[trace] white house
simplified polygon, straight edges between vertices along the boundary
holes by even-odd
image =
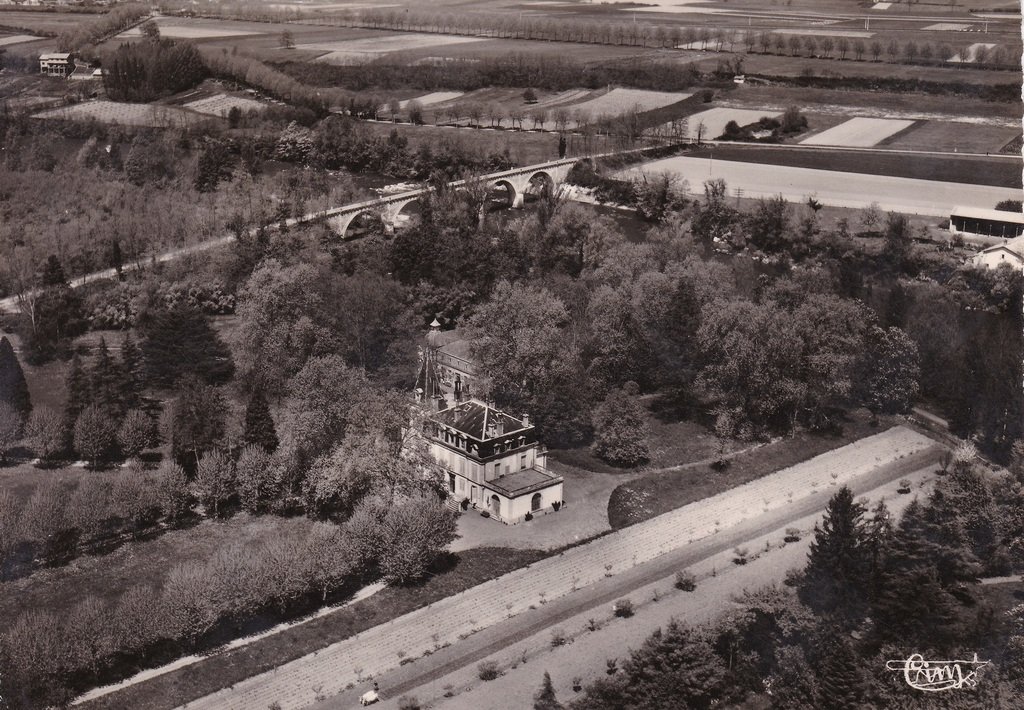
[[[470,399],[429,415],[423,425],[431,456],[445,469],[446,485],[451,503],[466,508],[471,507],[487,510],[491,517],[507,524],[523,522],[527,515],[536,516],[560,509],[563,499],[563,478],[546,470],[546,452],[539,444],[528,416],[515,417],[494,408],[479,400]]]
[[[1004,243],[991,246],[980,251],[971,260],[972,266],[987,268],[996,268],[1005,264],[1015,269],[1024,269],[1024,236],[1004,241]]]
[[[72,58],[72,54],[68,53],[63,53],[54,52],[50,53],[45,53],[40,55],[40,73],[48,76],[67,77],[74,71],[75,65]]]

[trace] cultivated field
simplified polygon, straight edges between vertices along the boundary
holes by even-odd
[[[184,107],[200,113],[218,116],[226,116],[233,108],[237,108],[243,113],[254,111],[262,111],[267,106],[259,101],[243,97],[232,96],[227,94],[218,94],[183,104]]]
[[[638,171],[653,174],[669,171],[688,179],[689,190],[694,194],[702,193],[704,180],[724,178],[731,192],[741,188],[746,197],[772,197],[778,195],[791,202],[805,202],[811,195],[824,204],[841,207],[864,208],[876,202],[883,210],[937,217],[948,217],[952,205],[991,208],[1001,200],[1020,199],[1020,189],[836,171],[688,157],[675,157],[651,162],[624,173],[627,178]]]
[[[823,145],[853,147],[871,147],[901,131],[913,125],[913,121],[889,119],[857,117],[801,141],[804,145]]]
[[[422,106],[430,106],[442,103],[450,102],[465,95],[462,91],[441,91],[430,93],[410,99],[404,100],[399,102],[399,107],[405,109],[411,101],[415,100]]]
[[[123,103],[103,100],[97,100],[49,110],[36,114],[35,118],[48,119],[71,119],[76,120],[93,119],[103,123],[122,125],[161,127],[166,126],[187,126],[203,118],[198,114],[178,107],[154,104]]]
[[[591,116],[610,115],[618,115],[636,108],[643,112],[670,105],[689,98],[692,94],[638,90],[633,89],[616,88],[594,99],[573,105],[571,108],[588,112]]]
[[[941,149],[970,153],[997,153],[1007,144],[1021,135],[1020,127],[1007,127],[945,122],[929,121],[920,122],[890,139],[882,142],[881,146],[895,149],[927,151]]]
[[[411,34],[406,34],[347,40],[301,44],[295,48],[302,50],[323,52],[316,61],[340,64],[348,64],[361,62],[387,54],[455,44],[483,41],[483,38],[452,36],[433,34]]]
[[[760,118],[765,117],[773,118],[781,115],[782,111],[740,109],[732,108],[714,108],[691,115],[687,119],[686,136],[693,140],[697,139],[699,132],[702,139],[714,139],[724,134],[725,126],[731,121],[735,121],[740,127],[757,122]]]
[[[259,34],[264,34],[266,30],[256,26],[244,26],[243,23],[238,23],[178,18],[156,18],[162,36],[177,39],[202,39],[243,36]],[[126,38],[141,37],[142,33],[140,27],[133,27],[118,35],[118,38]]]
[[[26,35],[22,34],[18,35],[0,36],[0,46],[6,46],[30,42],[46,38],[30,35]]]

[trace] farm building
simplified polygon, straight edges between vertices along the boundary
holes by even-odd
[[[47,76],[68,77],[75,69],[72,54],[68,53],[45,53],[40,55],[40,73]]]
[[[969,207],[957,207],[951,212],[949,230],[954,234],[962,234],[1001,237],[1010,239],[1021,236],[1024,232],[1024,214],[1016,212]]]
[[[479,400],[471,399],[430,415],[425,424],[425,433],[432,456],[445,470],[450,505],[486,509],[491,517],[507,524],[521,523],[528,514],[534,516],[558,509],[562,504],[563,478],[546,470],[546,451],[540,445],[527,415],[515,417],[498,410]]]
[[[1002,244],[994,245],[980,251],[971,261],[975,267],[996,268],[1004,264],[1016,269],[1024,268],[1024,236],[1006,241]]]
[[[421,353],[421,367],[416,390],[417,400],[426,412],[424,433],[432,458],[445,469],[449,505],[485,509],[491,517],[507,524],[516,524],[532,516],[558,509],[562,505],[563,479],[546,470],[546,452],[540,445],[528,415],[512,416],[473,396],[482,393],[479,374],[471,353],[472,342],[457,330],[442,331],[436,319],[432,324]]]

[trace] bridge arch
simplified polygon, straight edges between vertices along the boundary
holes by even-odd
[[[540,196],[553,193],[560,181],[556,182],[552,174],[545,170],[539,170],[529,175],[525,182],[525,186],[523,191],[524,195]]]
[[[522,205],[522,191],[520,187],[516,185],[513,179],[501,178],[490,183],[488,187],[489,198],[497,190],[504,190],[507,196],[507,207],[517,208]]]
[[[397,228],[401,228],[407,226],[414,217],[418,218],[422,212],[423,201],[421,196],[417,195],[408,199],[391,203],[387,207],[385,218],[385,229],[390,232]]]
[[[382,227],[387,229],[387,221],[379,209],[369,207],[357,210],[343,217],[333,226],[337,234],[343,239],[352,238],[360,233]]]

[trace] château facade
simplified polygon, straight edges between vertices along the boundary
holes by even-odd
[[[421,355],[421,369],[417,384],[417,399],[425,410],[424,433],[431,456],[445,470],[445,483],[451,505],[486,510],[491,517],[507,524],[515,524],[534,516],[557,510],[563,502],[563,479],[546,469],[546,451],[540,444],[528,415],[513,416],[494,407],[481,398],[481,380],[470,353],[470,343],[456,331],[441,332],[435,319]]]

